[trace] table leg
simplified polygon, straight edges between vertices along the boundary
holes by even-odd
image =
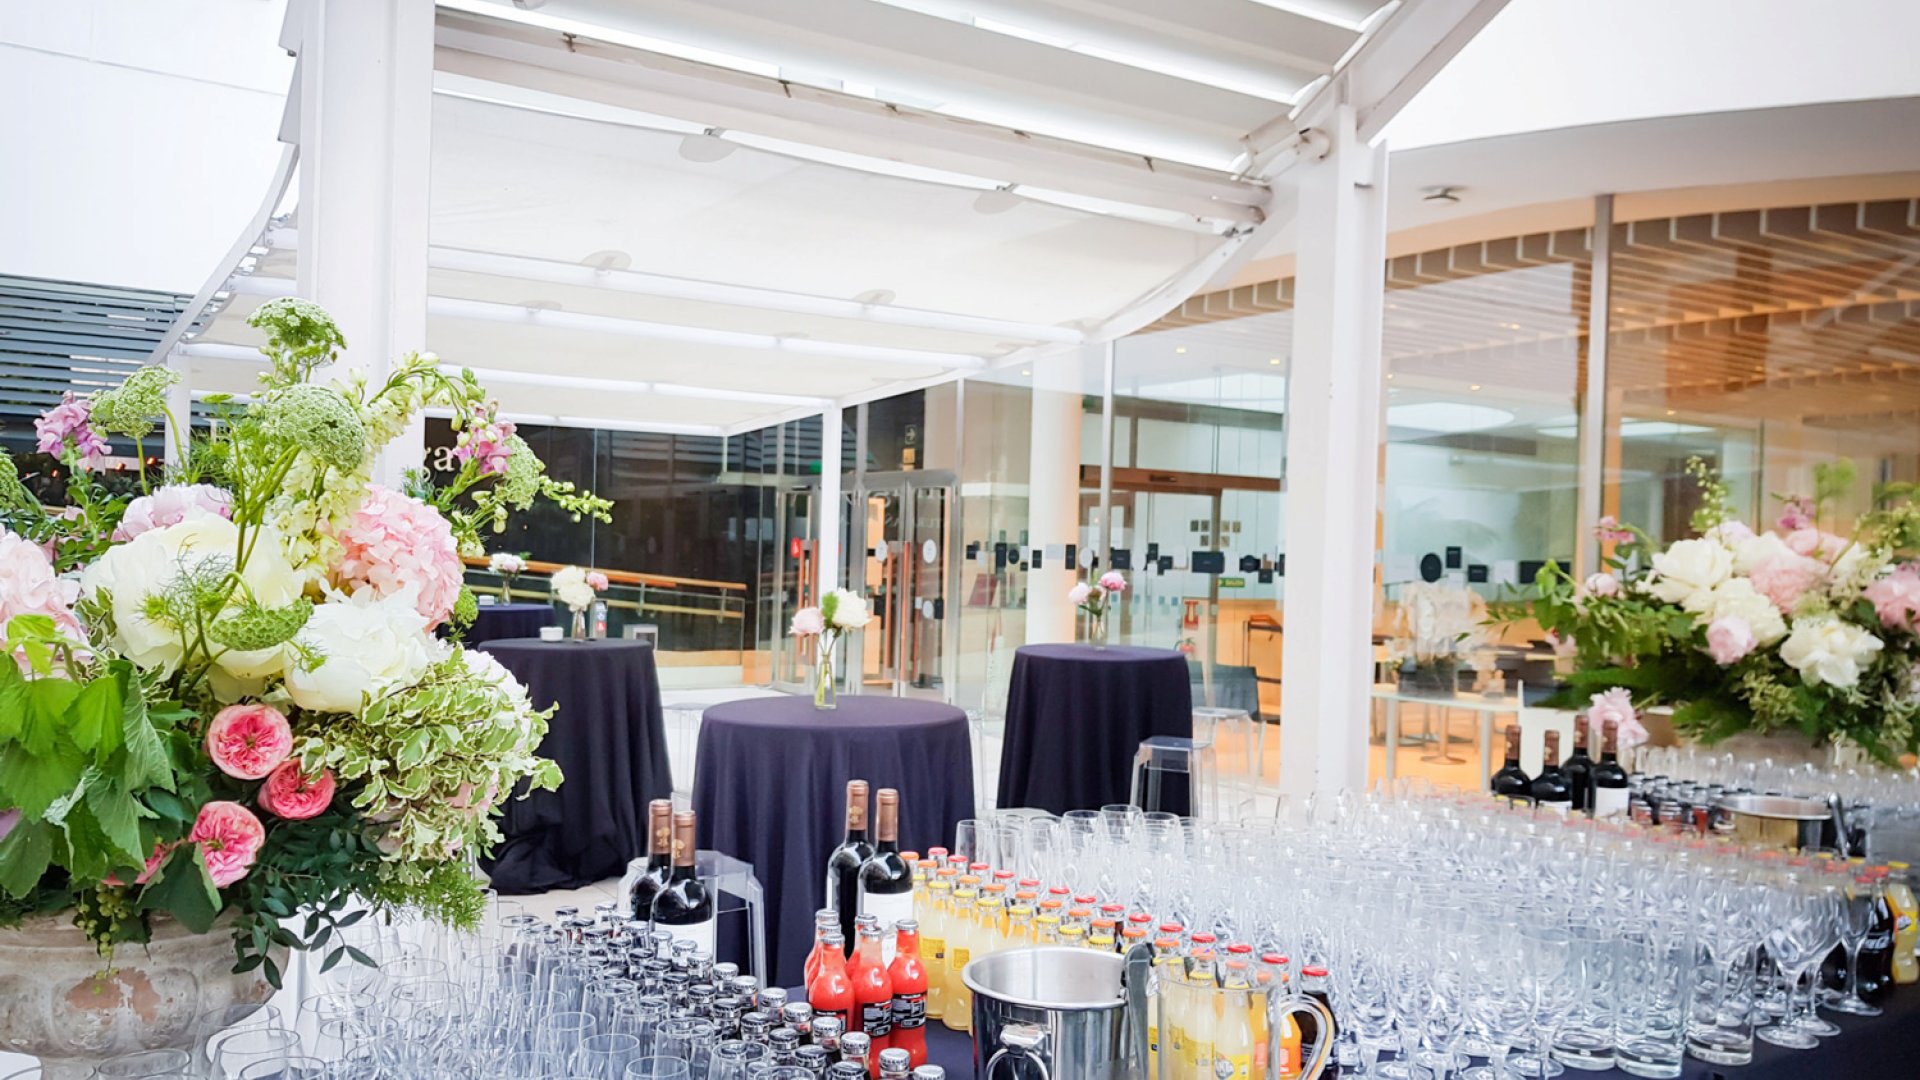
[[[1399,746],[1399,701],[1391,697],[1386,699],[1385,705],[1386,717],[1384,753],[1384,775],[1386,780],[1391,781],[1396,778],[1396,759]]]
[[[1479,758],[1480,776],[1491,777],[1491,740],[1493,736],[1493,722],[1494,714],[1492,710],[1482,710],[1479,714],[1480,718],[1479,731]]]
[[[1464,759],[1453,756],[1450,752],[1450,727],[1451,709],[1441,705],[1438,709],[1441,718],[1439,748],[1437,753],[1423,756],[1421,760],[1428,763],[1459,764],[1464,763]]]

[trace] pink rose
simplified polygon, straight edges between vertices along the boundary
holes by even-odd
[[[1620,595],[1621,589],[1619,581],[1613,574],[1606,572],[1599,572],[1589,576],[1585,583],[1585,590],[1589,595],[1597,597],[1616,597]]]
[[[1725,666],[1735,663],[1750,653],[1757,643],[1749,623],[1742,617],[1729,615],[1713,619],[1707,630],[1708,649],[1716,663]]]
[[[135,877],[135,885],[145,886],[178,845],[171,845],[157,841],[153,853],[147,858],[143,870]],[[120,888],[123,884],[116,875],[109,874],[102,878],[102,883]]]
[[[327,810],[335,792],[335,779],[330,770],[323,768],[318,777],[308,778],[302,774],[297,760],[290,759],[283,762],[270,773],[259,791],[259,804],[265,810],[285,820],[303,820],[317,816]]]
[[[288,721],[279,710],[264,704],[237,704],[222,709],[215,716],[207,731],[207,750],[215,765],[228,776],[244,780],[257,780],[267,776],[290,755],[293,745]]]
[[[1127,583],[1123,575],[1117,571],[1109,571],[1100,577],[1098,583],[1100,588],[1110,593],[1120,593],[1126,591]]]
[[[202,806],[187,841],[201,846],[212,881],[217,888],[223,888],[245,877],[264,841],[265,829],[257,817],[243,805],[229,801],[213,801]]]
[[[152,494],[136,498],[129,504],[112,536],[114,542],[125,542],[153,529],[175,525],[187,520],[204,516],[231,517],[231,495],[222,489],[204,484],[189,485],[169,485],[158,488]]]
[[[812,637],[824,633],[825,623],[821,610],[817,607],[805,607],[796,612],[791,621],[790,634],[796,637]]]
[[[1649,736],[1634,710],[1629,692],[1623,688],[1615,688],[1592,695],[1588,712],[1588,721],[1594,731],[1599,732],[1608,723],[1615,723],[1620,746],[1624,748],[1645,743]]]
[[[1885,628],[1915,630],[1915,615],[1920,615],[1920,565],[1909,563],[1899,567],[1890,575],[1874,582],[1864,590],[1864,596],[1872,603]]]
[[[603,572],[591,571],[586,574],[585,578],[586,584],[596,592],[605,591],[609,586],[608,578]]]
[[[1549,629],[1545,633],[1545,639],[1554,653],[1558,657],[1570,657],[1577,654],[1577,644],[1572,636],[1562,637],[1555,631]]]
[[[1821,579],[1825,569],[1820,562],[1804,555],[1786,553],[1765,559],[1754,566],[1750,574],[1751,583],[1755,591],[1767,597],[1784,614],[1790,614],[1801,596]]]
[[[40,547],[0,526],[0,637],[8,622],[16,615],[42,615],[51,618],[61,633],[77,641],[85,641],[86,634],[71,609],[80,592],[79,583],[57,576],[48,553]],[[24,670],[27,663],[23,654],[17,658]]]

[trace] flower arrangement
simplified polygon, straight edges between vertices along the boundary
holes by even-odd
[[[597,595],[610,586],[605,574],[598,571],[584,571],[579,567],[570,565],[554,573],[550,580],[550,588],[553,596],[568,607],[572,614],[571,636],[579,641],[587,638],[586,612],[592,605]]]
[[[1848,536],[1824,530],[1828,503],[1853,486],[1854,470],[1846,461],[1817,468],[1814,497],[1787,497],[1776,529],[1757,531],[1732,518],[1723,482],[1696,458],[1688,464],[1705,497],[1693,523],[1699,535],[1659,548],[1640,530],[1605,520],[1602,538],[1617,544],[1604,570],[1578,582],[1552,563],[1537,577],[1538,598],[1499,611],[1504,620],[1531,615],[1559,642],[1570,644],[1577,669],[1558,705],[1602,689],[1647,704],[1673,705],[1675,728],[1710,743],[1743,732],[1793,731],[1814,742],[1850,741],[1884,763],[1920,749],[1915,720],[1920,714],[1920,567],[1909,554],[1920,536],[1920,512],[1913,485],[1884,485]]]
[[[1095,583],[1078,582],[1069,590],[1068,600],[1088,616],[1090,623],[1090,638],[1098,644],[1104,644],[1104,620],[1115,597],[1127,590],[1126,578],[1117,571],[1108,571],[1100,576]]]
[[[1402,586],[1395,614],[1396,637],[1390,649],[1402,665],[1401,684],[1408,689],[1450,695],[1456,692],[1462,663],[1471,664],[1482,654],[1485,643],[1480,624],[1486,614],[1482,599],[1467,588],[1442,583],[1414,582]]]
[[[492,658],[435,638],[435,626],[470,622],[476,605],[461,580],[461,554],[479,555],[481,530],[545,497],[573,514],[606,518],[609,503],[551,479],[467,370],[449,374],[431,354],[407,355],[377,384],[354,370],[320,381],[344,340],[324,310],[300,299],[267,302],[249,320],[266,334],[269,367],[251,404],[209,399],[224,415],[214,434],[195,437],[161,487],[113,498],[90,473],[114,433],[141,439],[164,412],[170,371],[145,367],[112,391],[66,398],[36,424],[40,447],[70,470],[67,507],[45,508],[25,488],[10,457],[0,457],[0,921],[68,909],[102,952],[150,937],[152,918],[166,914],[198,934],[231,915],[239,972],[259,968],[279,986],[273,946],[328,950],[324,965],[365,960],[336,934],[363,915],[349,901],[471,926],[484,902],[467,860],[500,839],[490,811],[518,781],[549,790],[561,781],[556,765],[535,755],[548,717]],[[394,491],[369,480],[376,453],[426,407],[450,408],[470,454],[442,489]]]
[[[865,599],[850,590],[834,590],[826,595],[818,607],[805,607],[795,613],[790,624],[790,635],[803,641],[816,639],[815,651],[814,704],[819,709],[835,708],[834,650],[845,631],[862,628],[872,621],[872,613]]]
[[[503,603],[510,602],[514,579],[526,570],[527,563],[524,557],[518,554],[506,552],[497,552],[490,555],[488,565],[490,571],[500,576],[502,580],[500,599]]]

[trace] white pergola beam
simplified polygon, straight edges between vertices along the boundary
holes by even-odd
[[[625,270],[611,269],[528,257],[439,246],[429,249],[429,266],[438,269],[609,290],[644,295],[917,328],[990,335],[1004,339],[1038,342],[1080,343],[1086,334],[1071,327],[996,319],[951,312],[920,309]],[[299,239],[296,229],[278,228],[268,231],[267,244],[278,250],[297,250]]]
[[[1362,142],[1372,143],[1401,109],[1505,6],[1508,0],[1403,0],[1402,4],[1364,39],[1336,75],[1294,111],[1294,122],[1301,127],[1323,127],[1341,105],[1351,106],[1357,115],[1356,133]]]
[[[518,87],[934,169],[1176,212],[1197,218],[1254,224],[1268,195],[1265,188],[1222,172],[886,103],[856,95],[830,91],[491,18],[448,12],[441,14],[436,64],[439,70]]]
[[[788,352],[803,355],[942,369],[971,370],[985,366],[985,359],[969,354],[901,348],[752,333],[594,314],[524,307],[512,304],[447,297],[428,297],[425,310],[435,316],[527,325],[554,329],[612,334],[661,341]],[[239,295],[274,297],[295,294],[294,282],[280,278],[243,276],[233,279],[232,290]]]

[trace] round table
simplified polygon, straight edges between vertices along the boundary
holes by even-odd
[[[998,786],[998,806],[1038,808],[1057,814],[1129,801],[1132,765],[1140,742],[1153,735],[1192,736],[1192,708],[1186,656],[1178,651],[1137,647],[1046,644],[1017,648],[1011,675]]]
[[[555,608],[550,604],[526,603],[479,605],[474,622],[463,633],[463,640],[470,646],[497,640],[521,638],[536,639],[542,627],[555,625]]]
[[[766,898],[767,953],[772,967],[770,986],[796,985],[802,981],[804,959],[812,944],[814,914],[824,903],[826,859],[844,837],[844,791],[848,780],[865,779],[875,791],[886,786],[901,791],[900,845],[918,851],[950,844],[958,821],[974,816],[970,728],[962,710],[932,701],[856,695],[839,697],[837,710],[816,710],[809,698],[788,696],[748,699],[713,705],[704,711],[699,737],[693,795],[701,845],[751,863]]]
[[[558,705],[539,753],[558,762],[565,779],[557,792],[539,792],[507,802],[500,824],[505,839],[483,863],[497,892],[510,895],[578,888],[624,874],[628,861],[647,851],[647,802],[671,797],[672,781],[653,651],[647,643],[624,640],[556,641],[505,638],[480,645],[525,684],[535,708]]]

